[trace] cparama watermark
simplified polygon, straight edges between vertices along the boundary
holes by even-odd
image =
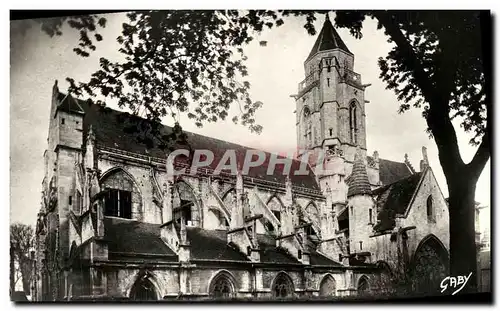
[[[189,169],[189,174],[195,175],[200,168],[205,168],[209,167],[213,169],[213,175],[219,175],[223,170],[225,174],[237,175],[240,171],[242,175],[247,175],[252,168],[258,167],[263,165],[267,166],[266,175],[274,175],[278,174],[287,175],[309,175],[312,166],[316,175],[322,175],[332,173],[325,164],[325,159],[334,154],[329,151],[324,152],[318,151],[313,154],[305,150],[294,153],[287,153],[285,156],[276,154],[272,154],[259,150],[248,149],[243,156],[234,150],[230,149],[226,150],[220,159],[216,159],[213,151],[205,149],[199,149],[192,151],[185,149],[178,149],[168,154],[167,163],[176,163],[176,158],[182,156],[189,159],[191,165]],[[186,168],[175,170],[172,165],[171,173],[175,176],[186,174]],[[300,155],[300,157],[295,157],[295,155]],[[215,169],[212,168],[216,164]],[[279,165],[279,170],[276,169]]]

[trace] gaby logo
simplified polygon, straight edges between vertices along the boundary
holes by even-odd
[[[443,293],[449,286],[451,290],[452,289],[459,287],[457,290],[452,293],[452,295],[454,295],[462,290],[465,285],[466,285],[472,274],[472,272],[467,276],[459,276],[457,277],[449,276],[443,279],[440,285],[441,289],[441,293]]]

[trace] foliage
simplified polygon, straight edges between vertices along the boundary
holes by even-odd
[[[32,263],[30,257],[30,251],[34,244],[34,231],[32,227],[24,224],[17,223],[10,226],[10,246],[11,244],[13,258],[10,258],[10,261],[17,262],[18,266],[15,272],[16,276],[19,272],[22,277],[23,281],[23,287],[25,292],[28,293],[30,292],[29,286],[31,278],[32,267]]]
[[[379,59],[380,77],[400,100],[399,112],[404,112],[412,107],[422,109],[428,128],[438,147],[440,162],[447,180],[450,197],[450,231],[454,232],[450,240],[450,251],[453,273],[465,274],[476,269],[474,256],[466,260],[461,259],[461,253],[474,252],[473,194],[477,180],[490,157],[491,119],[491,63],[489,51],[490,39],[483,35],[491,26],[491,15],[485,11],[336,11],[335,22],[338,27],[346,27],[357,39],[362,37],[363,20],[374,17],[393,46],[388,55]],[[128,13],[128,22],[123,24],[122,34],[118,39],[125,62],[101,59],[101,68],[85,83],[77,83],[70,78],[70,91],[77,95],[85,94],[95,98],[96,92],[119,100],[119,104],[156,122],[165,116],[177,117],[183,111],[199,125],[225,119],[232,104],[238,104],[240,115],[232,117],[257,133],[262,129],[253,119],[260,103],[253,103],[250,98],[248,81],[240,81],[248,75],[243,48],[265,29],[282,25],[286,16],[301,16],[305,18],[305,28],[309,34],[316,34],[313,23],[318,12],[310,11],[153,11]],[[100,17],[92,22],[86,17],[75,17],[68,20],[80,20],[69,25],[81,31],[80,42],[75,52],[84,57],[94,50],[93,37],[97,42],[103,38],[97,35],[97,28],[105,26],[105,22],[99,23]],[[456,132],[452,122],[453,118],[459,118],[464,131],[472,133],[471,143],[480,145],[471,162],[465,165],[460,154]],[[61,23],[55,23],[51,34],[60,34]]]
[[[180,113],[186,113],[200,127],[205,122],[215,122],[226,119],[231,104],[238,104],[240,115],[233,116],[233,120],[249,127],[251,131],[260,132],[261,128],[255,121],[255,113],[262,103],[250,100],[248,81],[242,81],[248,74],[243,46],[253,41],[264,29],[282,25],[286,16],[301,16],[305,18],[305,28],[310,35],[317,34],[313,24],[317,15],[327,11],[270,11],[260,10],[244,11],[227,10],[223,11],[148,11],[127,13],[128,22],[123,24],[122,35],[117,38],[124,61],[112,61],[101,57],[99,70],[94,73],[89,81],[77,83],[69,77],[70,91],[77,95],[87,95],[94,99],[97,95],[118,99],[120,107],[128,107],[135,113],[157,122],[164,116],[172,116],[175,120]],[[432,114],[433,100],[439,98],[446,102],[444,113],[452,118],[460,117],[463,130],[474,133],[470,143],[478,144],[487,130],[486,113],[489,102],[483,65],[484,55],[479,15],[477,11],[336,11],[335,22],[338,27],[347,27],[356,38],[361,38],[363,21],[368,17],[378,19],[378,29],[384,28],[388,41],[395,44],[387,56],[379,59],[380,76],[396,94],[401,103],[398,111],[403,112],[411,107],[422,108],[424,117],[429,121]],[[50,35],[61,35],[64,21],[80,32],[79,44],[74,50],[79,56],[86,57],[96,50],[95,42],[104,40],[98,29],[106,26],[106,17],[97,15],[55,18],[44,22],[43,29]],[[434,136],[440,129],[429,124],[429,133]]]
[[[159,125],[161,118],[168,116],[177,121],[180,114],[184,113],[200,127],[206,122],[215,122],[226,119],[232,106],[237,105],[238,113],[232,117],[233,122],[242,124],[258,134],[263,128],[255,122],[255,114],[262,102],[252,102],[249,95],[250,83],[244,79],[249,74],[245,62],[247,60],[242,47],[254,40],[254,36],[273,25],[272,21],[278,25],[283,23],[275,11],[149,11],[127,13],[128,22],[123,23],[122,34],[116,39],[120,45],[120,51],[123,56],[124,61],[114,61],[104,58],[100,58],[100,69],[93,74],[88,82],[78,83],[69,77],[70,92],[77,96],[85,96],[93,99],[100,95],[117,100],[120,107],[125,107],[153,122],[148,130],[163,142],[173,138],[159,133]],[[95,41],[102,41],[102,36],[96,32],[94,38],[88,34],[96,31],[96,26],[105,26],[105,17],[100,17],[97,24],[88,20],[96,17],[84,17],[72,17],[70,26],[77,29],[81,34],[78,47],[74,49],[79,56],[86,57],[95,50]],[[51,24],[50,34],[62,34],[62,23],[58,21]],[[96,100],[96,104],[104,104],[101,100]]]

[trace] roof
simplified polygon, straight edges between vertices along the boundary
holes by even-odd
[[[412,175],[412,173],[406,164],[402,162],[398,162],[379,158],[379,168],[380,180],[384,186],[385,185],[391,184],[400,180],[408,177]],[[368,161],[370,161],[374,158],[367,156]]]
[[[340,267],[344,265],[332,260],[321,254],[316,251],[312,251],[310,254],[310,264],[312,265],[331,266],[336,266]]]
[[[160,225],[112,217],[104,217],[105,229],[105,238],[108,243],[109,259],[123,259],[127,258],[142,259],[154,254],[156,259],[164,257],[163,260],[178,261],[177,255],[160,239]],[[191,260],[228,261],[251,261],[241,251],[227,243],[227,230],[210,230],[194,227],[186,227],[187,237],[190,244]],[[274,237],[258,233],[257,238],[260,250],[260,262],[264,263],[285,264],[302,264],[284,249],[277,247]],[[341,266],[340,264],[325,257],[314,250],[311,254],[311,265],[320,265]]]
[[[161,158],[165,158],[166,151],[158,147],[158,145],[148,146],[146,142],[141,142],[142,134],[135,132],[131,132],[132,127],[137,127],[140,122],[149,122],[142,118],[108,108],[78,100],[78,104],[85,111],[85,115],[83,123],[85,136],[91,124],[96,138],[97,144],[107,147],[126,151],[146,156]],[[235,150],[238,163],[243,163],[247,151],[256,149],[229,142],[193,133],[185,131],[187,138],[188,149],[195,150],[211,150],[214,154],[214,160],[208,168],[214,170],[227,150]],[[265,151],[266,159],[262,165],[250,168],[247,177],[269,182],[280,183],[284,188],[286,177],[283,173],[284,164],[277,164],[275,167],[275,173],[271,175],[267,175],[267,169],[270,161],[271,153]],[[293,174],[300,168],[301,161],[293,159],[291,166],[291,174],[290,176],[293,186],[306,188],[311,190],[320,191],[312,169],[308,168],[308,175]],[[163,125],[159,132],[163,135],[172,134],[173,128],[169,126]],[[60,98],[65,100],[59,106],[67,105],[68,98],[64,94],[60,94]],[[178,144],[174,148],[186,148],[186,145]]]
[[[393,229],[395,225],[395,218],[397,214],[405,214],[411,199],[422,177],[423,172],[418,172],[406,178],[394,183],[376,189],[372,192],[376,197],[376,203],[379,211],[378,216],[379,221],[374,228],[377,231],[383,231]]]
[[[231,247],[227,242],[227,230],[208,230],[200,228],[191,227],[187,227],[187,236],[191,246],[191,258],[194,260],[198,259],[201,260],[211,260],[215,261],[220,260],[249,261],[245,254],[241,253],[238,249]]]
[[[257,234],[257,238],[260,250],[260,262],[265,263],[290,264],[302,264],[290,254],[282,248],[276,247],[276,242],[275,238],[264,234]]]
[[[177,255],[162,241],[160,234],[160,225],[113,217],[104,217],[105,237],[104,237],[108,244],[109,259],[117,259],[125,254],[132,255],[135,259],[141,258],[141,254],[148,255],[164,256],[168,260],[177,261]],[[120,253],[115,255],[112,253]]]
[[[61,104],[57,106],[57,110],[60,111],[64,111],[70,113],[78,113],[83,114],[84,112],[83,108],[80,105],[78,100],[73,97],[69,94],[65,95],[66,94],[59,93],[58,99],[61,103]]]
[[[348,183],[348,190],[347,197],[352,197],[350,196],[358,195],[371,194],[371,189],[366,168],[361,157],[357,154],[356,154],[351,175],[349,176]]]
[[[333,50],[338,48],[350,54],[352,54],[347,47],[335,29],[327,15],[326,19],[314,45],[307,59],[308,60],[312,58],[315,54],[321,51]]]

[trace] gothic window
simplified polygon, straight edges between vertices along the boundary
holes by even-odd
[[[304,108],[304,118],[307,119],[310,115],[310,110],[307,106],[305,107]]]
[[[320,285],[320,296],[323,297],[331,297],[336,295],[336,282],[334,278],[330,275],[326,275],[323,279]]]
[[[266,220],[265,219],[264,225],[265,229],[270,232],[274,232],[275,230],[275,229],[271,222],[270,222]]]
[[[130,191],[121,190],[117,189],[108,189],[105,199],[105,216],[112,216],[130,219],[132,218],[131,193]]]
[[[327,68],[327,72],[331,72],[332,60],[333,59],[328,59],[324,62],[326,62]]]
[[[364,276],[363,276],[359,279],[357,288],[358,292],[359,295],[363,295],[367,294],[369,290],[369,286],[368,279]]]
[[[427,206],[427,217],[429,221],[434,221],[434,216],[433,200],[431,195],[428,196],[426,204]]]
[[[369,224],[370,224],[374,223],[372,221],[373,218],[372,217],[372,209],[369,209]]]
[[[310,236],[312,235],[316,235],[316,232],[312,226],[307,226],[305,230],[306,230],[306,234]]]
[[[416,250],[412,264],[412,275],[413,289],[416,293],[423,294],[431,294],[438,293],[440,289],[439,283],[448,275],[448,258],[447,251],[439,240],[432,236],[423,240]]]
[[[319,212],[316,206],[311,202],[306,206],[305,210],[307,217],[312,223],[317,224],[318,224],[320,220],[319,217]],[[309,230],[312,230],[312,228],[311,226]],[[310,231],[309,231],[309,233],[313,233]]]
[[[309,143],[311,143],[312,139],[312,126],[310,120],[308,120],[307,127],[307,138]]]
[[[358,127],[357,118],[357,109],[356,102],[352,101],[350,105],[349,110],[349,116],[350,134],[350,138],[352,143],[357,144]]]
[[[329,130],[329,135],[330,137],[333,136],[333,130],[331,127]]]
[[[142,204],[141,195],[131,176],[121,169],[115,169],[101,180],[102,187],[108,191],[104,198],[104,214],[107,216],[112,216],[133,219],[132,215],[140,216]]]
[[[235,290],[234,283],[233,283],[229,274],[224,272],[221,272],[212,280],[210,288],[210,294],[212,297],[221,299],[226,298],[230,298],[234,296]]]
[[[200,213],[196,204],[197,200],[194,194],[192,188],[188,184],[183,181],[179,181],[174,185],[173,214],[173,220],[179,224],[183,223],[185,225],[190,226],[197,225],[200,218]]]
[[[279,221],[281,221],[281,215],[280,211],[273,210],[275,211],[272,211],[274,215],[278,220]]]
[[[76,203],[75,211],[80,214],[82,213],[82,207],[83,205],[81,192],[78,189],[76,192],[76,199],[75,197]]]
[[[290,278],[289,276],[284,273],[280,273],[275,279],[272,287],[272,291],[273,297],[278,298],[282,298],[291,297],[293,294],[294,289],[293,288],[293,283]]]
[[[327,85],[329,88],[330,84],[330,78],[327,78]]]
[[[130,296],[131,299],[137,301],[147,301],[158,300],[157,295],[154,286],[151,281],[147,278],[142,278],[135,283],[131,291]]]
[[[181,222],[182,219],[184,223],[186,225],[192,225],[192,214],[191,209],[193,205],[194,204],[190,201],[181,199],[181,205],[178,207],[174,209],[174,219],[179,225]]]

